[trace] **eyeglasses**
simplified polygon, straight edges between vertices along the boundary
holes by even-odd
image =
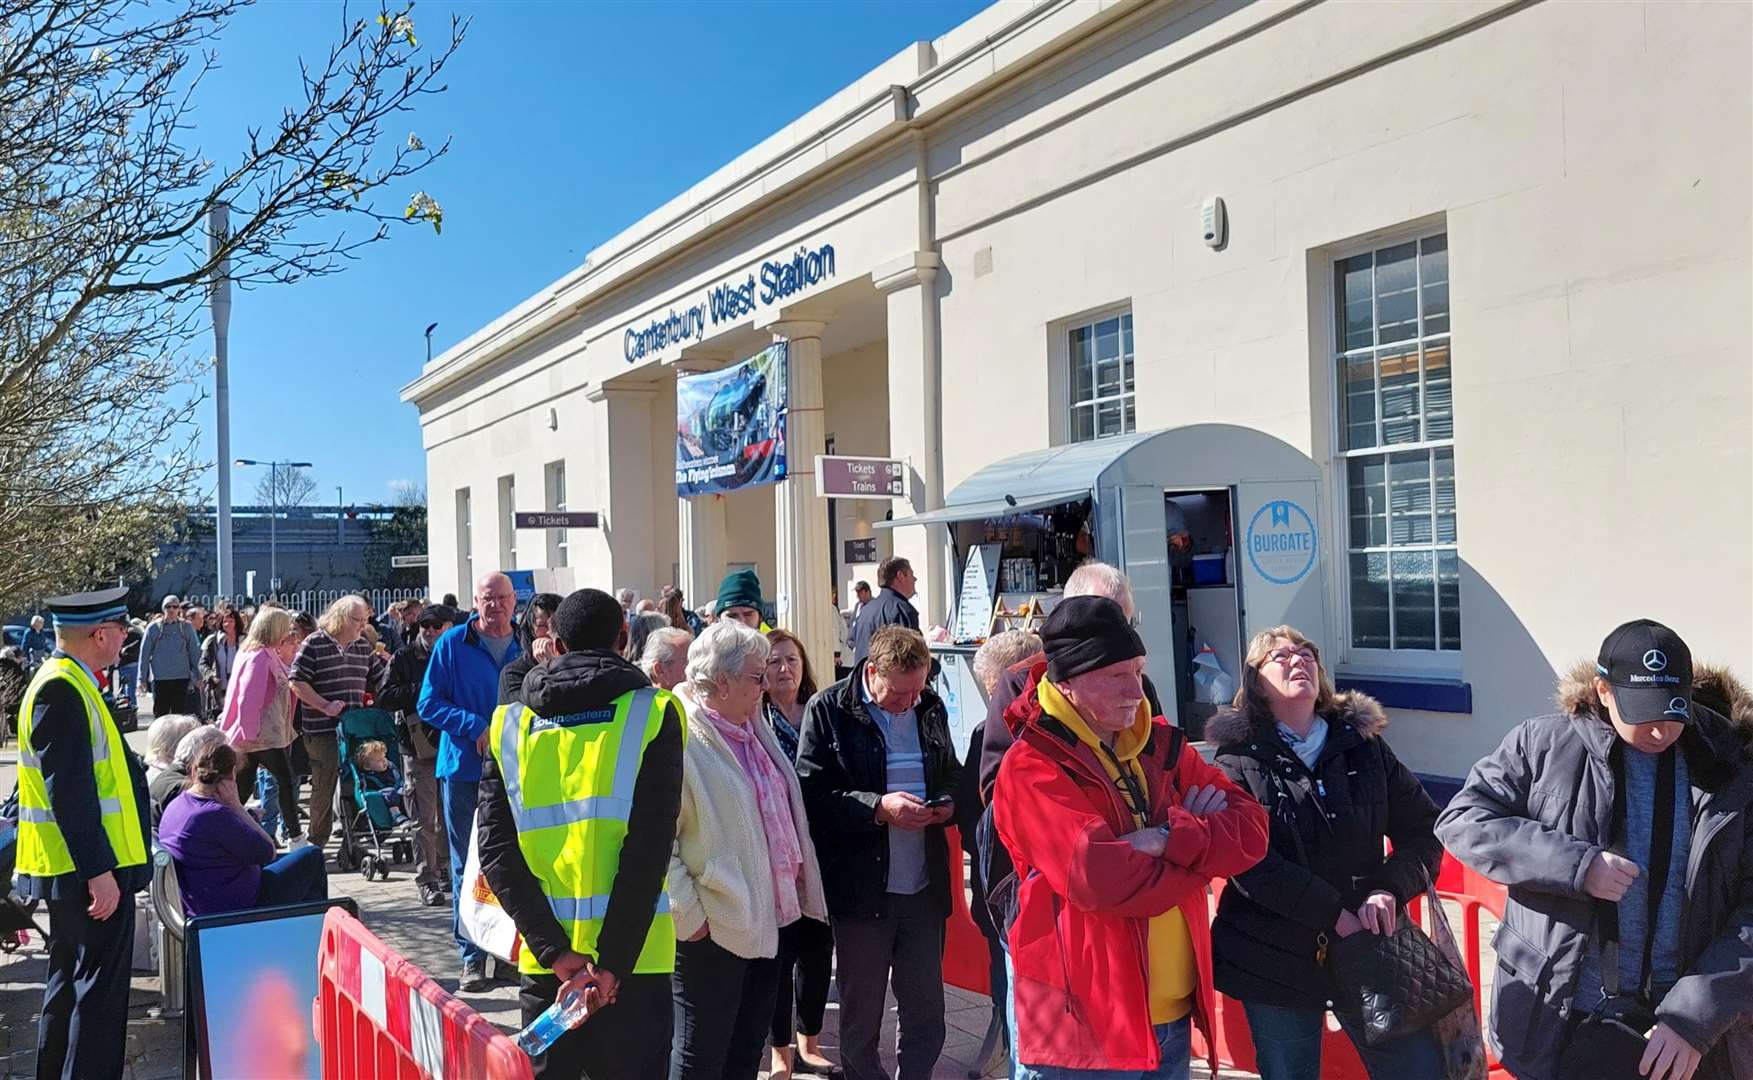
[[[1293,662],[1300,661],[1314,667],[1318,662],[1314,652],[1304,648],[1293,649],[1282,648],[1268,654],[1266,661],[1289,667]]]
[[[746,672],[741,672],[735,673],[735,677],[749,679],[764,687],[768,685],[769,679],[766,670],[757,674],[753,674]]]

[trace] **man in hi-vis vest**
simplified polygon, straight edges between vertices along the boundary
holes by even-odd
[[[100,694],[96,673],[117,663],[126,630],[125,587],[48,599],[55,626],[56,649],[35,673],[19,709],[17,886],[25,897],[46,900],[49,916],[49,967],[38,1035],[37,1078],[109,1078],[123,1075],[135,912],[135,892],[149,884],[147,795],[144,766],[123,740]]]
[[[525,677],[521,702],[500,706],[492,717],[480,785],[478,822],[481,863],[487,882],[522,934],[520,1007],[526,1025],[553,1003],[566,986],[589,991],[606,1011],[563,1036],[532,1064],[537,1077],[646,1080],[668,1076],[673,1023],[670,977],[674,967],[675,935],[665,883],[682,793],[684,723],[681,705],[617,652],[626,634],[621,605],[606,592],[587,588],[567,596],[551,618],[557,655]]]

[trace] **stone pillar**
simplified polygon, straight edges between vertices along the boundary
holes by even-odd
[[[677,499],[680,576],[679,585],[683,591],[685,602],[691,609],[714,601],[726,568],[725,500],[716,493]]]
[[[655,567],[654,494],[656,478],[649,448],[654,391],[644,387],[598,386],[587,391],[587,399],[599,408],[597,424],[592,425],[594,458],[598,472],[596,489],[604,516],[601,531],[607,559],[599,546],[594,559],[578,561],[575,581],[611,592],[623,586],[633,587],[646,597],[669,572]],[[580,534],[591,530],[573,530],[570,538],[572,551],[580,549]]]
[[[893,512],[897,518],[943,505],[942,409],[935,279],[941,261],[935,253],[919,250],[874,268],[873,283],[887,297],[890,455],[909,462],[911,503],[896,499]],[[899,527],[892,530],[894,554],[908,559],[917,577],[918,591],[913,600],[924,627],[946,623],[954,601],[953,562],[946,552],[950,537],[944,525]]]
[[[816,494],[815,457],[825,452],[821,334],[825,325],[821,321],[783,320],[767,326],[775,340],[788,343],[787,477],[775,490],[775,528],[777,579],[774,595],[778,626],[793,632],[803,641],[817,673],[832,671],[834,642],[828,533],[828,501]]]

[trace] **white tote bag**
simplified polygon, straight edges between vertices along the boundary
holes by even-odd
[[[464,935],[490,954],[510,964],[515,964],[522,949],[521,937],[512,919],[503,909],[481,870],[478,827],[472,830],[458,901],[458,914]]]

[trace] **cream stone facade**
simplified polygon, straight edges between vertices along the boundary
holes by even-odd
[[[429,459],[432,590],[464,592],[473,573],[515,565],[557,588],[684,585],[690,605],[710,601],[727,566],[755,565],[785,622],[825,656],[829,593],[876,568],[842,561],[844,539],[865,538],[913,560],[926,624],[949,618],[966,549],[943,525],[876,526],[940,507],[971,476],[1017,455],[1072,443],[1106,416],[1130,432],[1211,432],[1154,480],[1157,515],[1165,491],[1231,492],[1231,626],[1215,649],[1233,676],[1240,632],[1281,611],[1317,640],[1338,678],[1377,691],[1395,708],[1394,746],[1421,773],[1458,777],[1517,720],[1550,704],[1554,668],[1593,653],[1607,629],[1634,616],[1666,620],[1703,656],[1753,672],[1753,194],[1753,6],[1727,3],[1042,1],[998,3],[938,40],[916,43],[591,253],[585,265],[434,359],[402,395],[419,409]],[[679,501],[674,482],[677,375],[746,359],[776,338],[792,342],[792,481]],[[1250,481],[1276,506],[1307,511],[1316,556],[1289,596],[1249,583]],[[816,498],[812,459],[830,444],[834,453],[904,458],[912,475],[907,504]],[[1074,354],[1090,338],[1129,343],[1129,382],[1088,409]],[[1127,531],[1128,561],[1168,582],[1163,549],[1144,559],[1135,478],[1119,512],[1098,496],[1102,529]],[[763,267],[831,248],[832,274],[764,303]],[[600,510],[602,527],[553,534],[509,528],[511,510]],[[714,319],[712,290],[753,279],[754,309]],[[1171,629],[1166,613],[1151,632],[1153,677],[1172,686]],[[1201,211],[1214,196],[1226,210],[1226,242],[1207,245]],[[1420,645],[1432,581],[1437,629]],[[1263,471],[1250,463],[1278,456],[1302,467]]]

